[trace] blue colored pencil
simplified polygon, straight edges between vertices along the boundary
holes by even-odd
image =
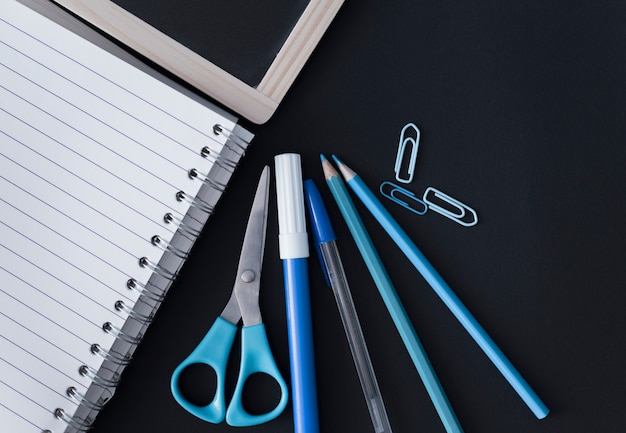
[[[338,173],[326,158],[321,155],[322,165],[327,183],[363,258],[373,278],[381,296],[389,312],[409,354],[447,432],[452,433],[462,433],[463,431],[439,380],[414,329],[380,258],[370,238],[341,178]]]
[[[549,410],[495,343],[447,284],[417,247],[358,175],[335,156],[333,157],[347,183],[358,197],[417,269],[464,327],[532,411],[539,420],[546,417]]]

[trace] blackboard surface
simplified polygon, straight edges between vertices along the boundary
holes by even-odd
[[[394,432],[446,433],[322,178],[318,153],[335,153],[354,168],[374,190],[385,180],[391,180],[400,130],[409,121],[419,126],[422,132],[415,179],[406,187],[420,195],[431,184],[477,210],[479,223],[467,229],[433,212],[420,217],[386,200],[386,206],[552,411],[545,420],[537,420],[363,206],[356,205],[466,433],[623,433],[626,422],[626,313],[626,96],[626,3],[622,1],[485,1],[347,0],[273,118],[261,127],[251,126],[257,136],[120,382],[117,394],[98,417],[91,433],[223,433],[228,432],[293,433],[292,407],[271,423],[244,429],[202,423],[177,406],[168,389],[172,370],[192,350],[221,311],[232,288],[241,241],[258,176],[266,163],[272,166],[275,153],[301,152],[305,177],[314,178],[331,213],[344,265]],[[312,254],[310,272],[321,433],[367,433],[373,431],[334,300]],[[275,195],[272,191],[261,293],[261,309],[271,345],[282,373],[289,372],[282,268],[278,255]],[[236,377],[238,365],[232,364],[230,375]]]
[[[256,87],[263,77],[309,2],[308,0],[261,0],[257,1],[241,0],[183,0],[112,0],[117,4],[213,63],[251,86]]]
[[[285,5],[284,0],[252,2],[233,1],[228,3],[187,1],[179,2],[131,2],[121,5],[112,0],[53,0],[58,4],[147,60],[253,123],[262,124],[269,120],[299,74],[345,0],[300,0]]]

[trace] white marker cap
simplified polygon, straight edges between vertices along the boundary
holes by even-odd
[[[279,251],[281,259],[309,258],[308,237],[306,227],[301,162],[299,154],[288,153],[275,156],[275,169],[279,231]]]

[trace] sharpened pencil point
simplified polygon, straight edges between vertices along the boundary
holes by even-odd
[[[324,173],[325,179],[329,179],[333,177],[334,176],[339,176],[339,174],[337,171],[323,154],[322,155],[321,153],[320,158],[322,162],[322,168]]]
[[[332,155],[332,157],[337,165],[341,173],[346,181],[350,180],[356,176],[356,173],[341,161],[336,155]]]

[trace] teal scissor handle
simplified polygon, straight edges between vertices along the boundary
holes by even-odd
[[[186,410],[195,416],[205,421],[217,424],[224,420],[226,411],[225,390],[225,374],[229,356],[238,327],[220,317],[218,317],[205,336],[188,357],[180,363],[173,373],[171,379],[171,391],[176,401]],[[209,366],[215,371],[217,380],[216,391],[213,399],[207,406],[199,406],[188,401],[181,392],[179,386],[180,375],[185,369],[194,364],[205,364]]]
[[[277,417],[285,409],[288,398],[288,388],[279,371],[271,352],[267,338],[264,325],[260,324],[242,328],[242,344],[240,370],[234,393],[231,402],[226,410],[225,391],[225,374],[229,356],[238,327],[219,316],[203,339],[187,358],[174,370],[171,380],[171,391],[176,401],[186,410],[200,419],[217,424],[225,420],[229,425],[241,427],[261,424]],[[280,400],[275,408],[267,413],[255,415],[249,413],[243,408],[242,398],[245,382],[253,373],[264,373],[273,378],[279,385],[281,392]],[[194,364],[205,364],[214,369],[217,377],[216,393],[212,401],[207,406],[199,406],[188,401],[180,391],[179,382],[182,371]]]
[[[278,416],[285,409],[288,399],[288,388],[278,369],[270,349],[264,325],[260,324],[242,327],[242,348],[240,368],[238,379],[232,399],[226,414],[226,422],[232,426],[242,427],[261,424],[271,420]],[[246,380],[254,373],[263,373],[268,375],[276,381],[280,388],[281,395],[278,403],[274,409],[266,413],[254,415],[247,412],[244,408],[242,402],[243,391]]]

